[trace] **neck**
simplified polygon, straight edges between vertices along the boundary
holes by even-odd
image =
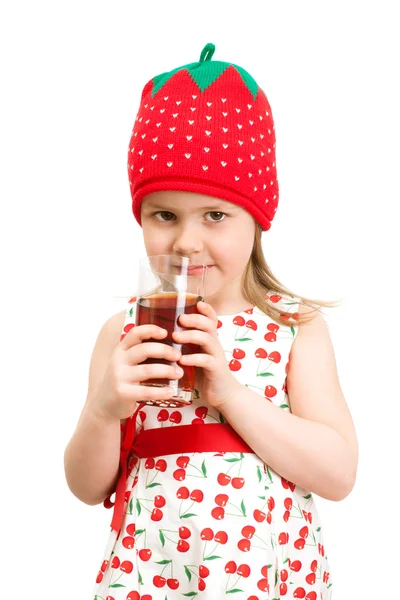
[[[205,297],[205,301],[213,307],[217,315],[226,315],[238,313],[248,309],[252,307],[240,288],[240,279],[233,281],[214,294]]]

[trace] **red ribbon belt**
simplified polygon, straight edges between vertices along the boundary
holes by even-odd
[[[127,475],[127,463],[129,455],[133,454],[140,458],[154,457],[174,454],[202,452],[234,452],[255,453],[228,423],[202,424],[193,424],[161,428],[147,429],[142,429],[135,439],[136,414],[126,420],[126,427],[120,453],[120,473],[115,492],[115,503],[112,503],[109,495],[103,503],[106,508],[114,507],[113,516],[111,524],[111,528],[119,532],[122,524],[124,507]]]

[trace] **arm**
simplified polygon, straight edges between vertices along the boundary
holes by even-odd
[[[126,311],[122,311],[109,319],[103,326],[99,334],[91,357],[87,398],[75,431],[65,450],[64,459],[65,474],[68,485],[73,494],[82,501],[90,505],[100,504],[106,496],[114,490],[119,470],[120,442],[120,420],[106,420],[93,408],[93,399],[100,384],[112,353],[119,342]]]
[[[273,470],[286,479],[329,500],[342,500],[349,494],[355,483],[358,458],[358,444],[352,420],[340,387],[333,349],[324,319],[318,314],[311,322],[301,326],[291,349],[287,379],[287,387],[292,413],[284,411],[256,393],[244,387],[223,405],[219,407],[230,424],[254,450]]]

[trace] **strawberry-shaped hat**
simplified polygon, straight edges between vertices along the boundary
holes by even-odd
[[[241,205],[259,222],[264,232],[269,229],[277,208],[279,195],[275,158],[275,131],[270,105],[265,94],[248,72],[234,64],[211,60],[216,46],[210,42],[202,50],[199,62],[191,63],[153,77],[143,88],[140,105],[131,136],[128,154],[128,170],[132,200],[132,211],[141,226],[140,204],[144,196],[153,192],[167,190],[180,190],[208,195]]]

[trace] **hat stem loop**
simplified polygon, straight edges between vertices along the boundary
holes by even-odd
[[[211,43],[208,43],[204,48],[202,51],[199,62],[210,61],[215,51],[215,45]]]

